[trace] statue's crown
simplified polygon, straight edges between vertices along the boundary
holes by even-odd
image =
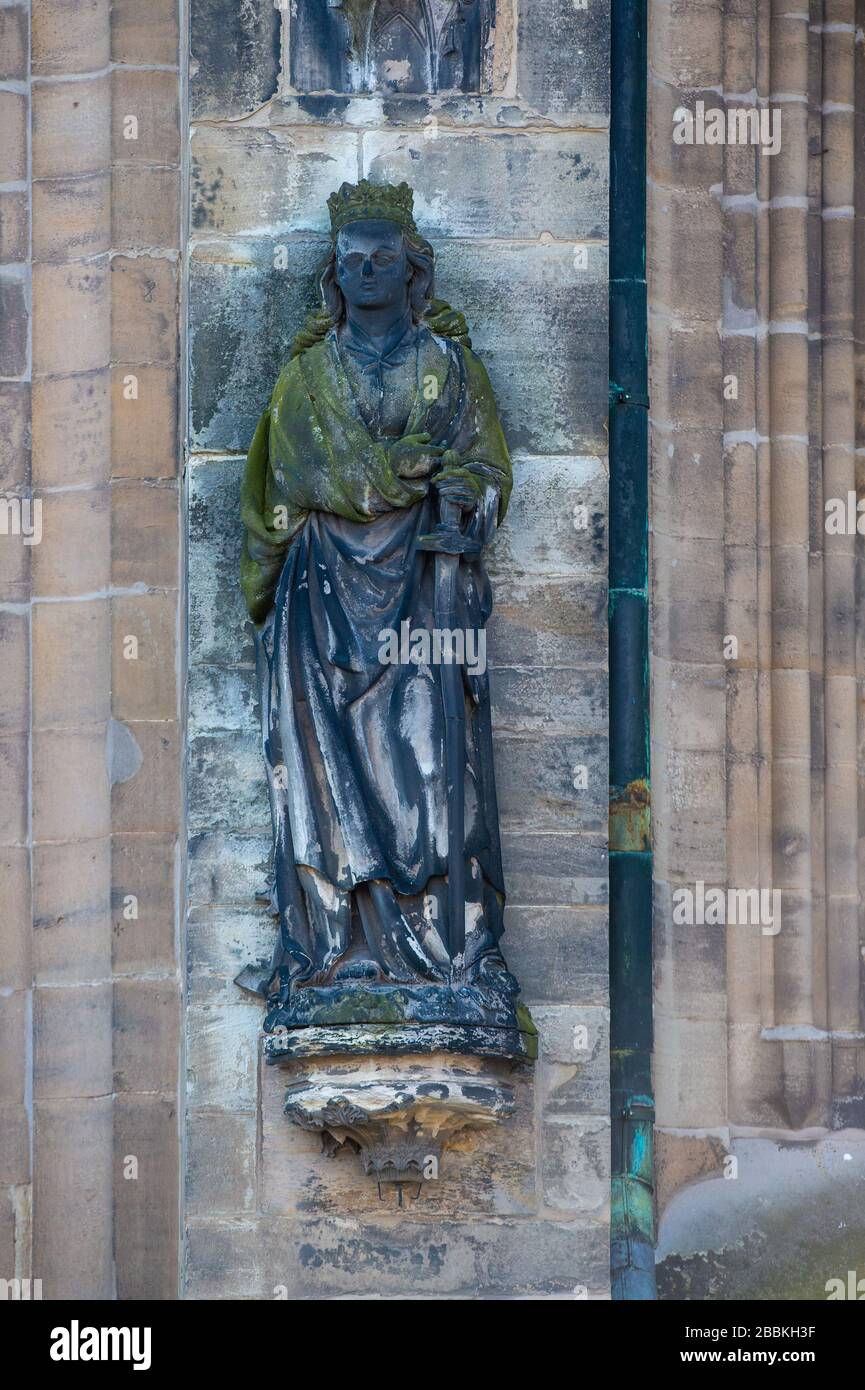
[[[337,192],[332,193],[328,199],[333,239],[349,223],[361,220],[389,220],[411,231],[417,231],[413,216],[413,192],[410,186],[404,182],[398,185],[375,185],[364,179],[356,185],[344,182]]]

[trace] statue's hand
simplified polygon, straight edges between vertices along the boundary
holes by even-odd
[[[431,480],[440,497],[458,505],[464,513],[472,510],[478,502],[482,491],[479,481],[467,470],[460,466],[460,457],[457,451],[448,449],[444,454],[442,460],[444,466],[439,474]]]
[[[390,461],[397,475],[402,478],[420,478],[428,476],[440,463],[445,451],[444,447],[430,444],[431,436],[427,433],[419,433],[414,435],[407,435],[393,443],[389,449]]]
[[[432,480],[440,498],[444,498],[459,505],[463,512],[467,512],[473,509],[477,502],[478,498],[477,490],[463,478],[452,476],[445,476]]]

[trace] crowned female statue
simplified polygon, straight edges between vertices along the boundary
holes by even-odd
[[[463,316],[433,297],[434,252],[415,227],[411,188],[345,183],[329,200],[333,244],[319,281],[324,306],[297,337],[253,437],[242,487],[242,588],[257,637],[264,749],[274,837],[270,892],[280,931],[269,974],[256,985],[269,1001],[265,1032],[390,1024],[405,1051],[472,1037],[485,1051],[524,1055],[534,1031],[500,951],[504,898],[484,638],[492,597],[480,554],[508,508],[512,469],[486,370],[471,349]]]

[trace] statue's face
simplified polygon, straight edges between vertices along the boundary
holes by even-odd
[[[336,281],[349,306],[367,309],[392,309],[397,306],[408,307],[408,285],[412,271],[407,259],[402,229],[392,222],[367,220],[349,224],[337,234]]]

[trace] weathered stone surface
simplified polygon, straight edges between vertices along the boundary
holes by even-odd
[[[603,1219],[608,1210],[610,1197],[610,1122],[606,1115],[588,1118],[546,1120],[542,1128],[542,1179],[544,1202],[555,1209],[592,1215]]]
[[[188,767],[189,787],[189,826],[194,831],[209,829],[260,829],[270,822],[264,767],[259,734],[251,729],[245,732],[223,732],[198,736],[190,742]]]
[[[24,544],[24,537],[9,536],[0,547],[0,595],[4,602],[27,602],[29,598],[32,547]]]
[[[144,478],[166,478],[174,476],[178,468],[179,451],[177,436],[177,375],[171,367],[140,366],[136,368],[118,367],[112,371],[111,383],[112,405],[111,470],[113,476]]]
[[[110,715],[110,617],[108,599],[58,604],[37,604],[33,610],[33,655],[32,716],[34,729],[71,728],[81,724],[105,723]]]
[[[152,362],[174,364],[177,350],[177,265],[173,260],[144,257],[131,258],[119,256],[112,258],[112,361],[131,364]]]
[[[593,0],[583,8],[576,7],[571,0],[520,0],[518,39],[518,90],[541,112],[587,115],[602,119],[609,106],[609,58],[608,54],[610,13],[608,0]]]
[[[112,73],[112,156],[114,160],[128,162],[136,165],[149,163],[176,164],[179,159],[179,97],[177,75],[171,72],[139,71],[116,67]],[[128,120],[134,116],[134,127]]]
[[[552,832],[585,831],[597,833],[606,829],[608,816],[607,742],[604,736],[589,734],[581,736],[554,735],[518,737],[494,732],[496,779],[502,828]],[[575,781],[582,776],[581,769],[585,769],[586,787],[575,787]]]
[[[257,1101],[257,1073],[261,1019],[261,1001],[246,1002],[240,991],[232,984],[233,1000],[227,1003],[225,996],[200,1004],[191,1004],[187,1012],[187,1099],[192,1110],[211,1107],[222,1112],[255,1112]]]
[[[695,1184],[676,1195],[667,1208],[659,1228],[659,1292],[664,1299],[693,1300],[823,1301],[839,1288],[828,1281],[840,1280],[841,1298],[861,1297],[861,1291],[849,1289],[848,1270],[858,1271],[853,1280],[861,1278],[862,1224],[857,1195],[862,1183],[863,1153],[861,1131],[846,1131],[814,1142],[789,1142],[766,1138],[735,1139],[731,1146],[738,1165],[736,1180],[718,1175]]]
[[[579,576],[548,577],[539,575],[509,577],[504,563],[495,577],[493,613],[487,625],[487,657],[492,668],[508,662],[531,667],[585,666],[606,661],[606,580]],[[504,535],[497,545],[505,545]]]
[[[7,898],[6,909],[0,918],[0,990],[7,991],[28,988],[32,978],[31,957],[31,899],[29,853],[25,846],[10,846],[0,850],[0,875],[5,886]],[[0,1182],[7,1180],[0,1176]]]
[[[326,199],[344,181],[357,180],[359,137],[355,132],[333,132],[324,140],[318,131],[270,129],[257,127],[200,127],[195,131],[191,148],[191,222],[194,239],[216,235],[228,237],[265,236],[275,245],[283,235],[304,231],[329,236],[330,225]]]
[[[254,1210],[256,1195],[256,1167],[257,1121],[255,1114],[211,1114],[194,1112],[190,1117],[187,1131],[188,1161],[186,1177],[185,1210],[190,1218],[212,1215],[240,1215]]]
[[[171,973],[175,967],[175,913],[179,854],[175,838],[169,835],[113,834],[111,848],[111,879],[112,957],[115,970],[128,975],[156,971]]]
[[[605,137],[584,132],[551,133],[453,134],[436,126],[421,133],[397,133],[375,130],[363,138],[364,176],[375,182],[409,182],[414,190],[414,217],[426,236],[457,237],[510,237],[528,241],[547,233],[561,242],[601,241],[607,234],[608,193],[607,146]],[[483,180],[476,179],[479,166],[484,168]]]
[[[178,57],[179,18],[176,0],[150,0],[145,13],[138,0],[111,0],[111,54],[115,62],[127,64],[176,64]]]
[[[27,260],[29,248],[29,214],[27,193],[23,189],[0,193],[0,264],[22,263]],[[0,9],[0,17],[4,13]]]
[[[201,733],[217,733],[221,731],[237,731],[255,734],[259,727],[259,706],[257,681],[254,668],[247,666],[224,667],[192,665],[189,676],[190,735],[194,737]]]
[[[0,278],[0,374],[10,377],[20,377],[26,375],[28,364],[28,331],[29,319],[27,297],[27,286],[23,278]]]
[[[27,840],[27,808],[28,804],[27,785],[28,772],[27,763],[27,737],[21,734],[0,737],[0,843],[7,845],[21,844]]]
[[[107,173],[97,173],[67,179],[59,178],[40,180],[33,185],[33,255],[36,260],[53,261],[71,260],[106,253],[110,246],[110,179]]]
[[[179,237],[180,195],[178,175],[176,169],[133,165],[115,165],[112,176],[111,213],[112,243],[115,250],[170,249],[175,247]]]
[[[20,92],[4,90],[0,92],[0,123],[4,131],[4,141],[2,153],[0,153],[0,183],[23,182],[27,176],[27,133],[28,106],[26,96]]]
[[[658,1210],[661,1215],[679,1190],[701,1179],[722,1175],[724,1162],[729,1152],[729,1142],[723,1133],[676,1133],[655,1128],[655,1186]]]
[[[407,1210],[407,1220],[450,1216],[467,1221],[476,1216],[527,1216],[536,1210],[534,1113],[530,1070],[502,1068],[502,1081],[515,1089],[516,1113],[488,1129],[469,1132],[464,1141],[447,1148],[441,1158],[438,1177],[424,1181],[419,1195]],[[375,1180],[363,1174],[357,1155],[346,1148],[329,1158],[321,1156],[321,1136],[292,1124],[283,1112],[286,1084],[293,1080],[292,1069],[264,1065],[261,1077],[262,1111],[262,1209],[269,1214],[295,1214],[306,1217],[336,1215],[347,1211],[374,1219],[395,1202],[394,1194],[383,1187],[384,1203]],[[355,1065],[350,1057],[335,1068],[333,1085],[351,1081]],[[484,1074],[484,1063],[465,1060],[466,1075]]]
[[[270,826],[258,832],[219,832],[195,834],[190,838],[188,872],[190,902],[197,905],[218,904],[239,904],[246,908],[252,907],[255,892],[264,881],[271,845]]]
[[[33,545],[32,572],[34,594],[40,597],[87,596],[106,592],[109,580],[109,498],[107,488],[96,487],[84,490],[53,493],[42,499],[42,537],[39,545]]]
[[[101,838],[110,832],[109,786],[106,764],[106,731],[103,725],[77,730],[48,730],[37,733],[33,740],[33,840],[58,841],[88,841]],[[20,795],[15,805],[26,806],[26,799]]]
[[[239,584],[240,549],[241,539],[236,519],[244,459],[236,458],[200,461],[191,464],[189,487],[189,570],[190,574],[189,635],[191,658],[194,662],[217,663],[251,663],[254,659],[252,636]]]
[[[703,1020],[671,1018],[656,1010],[655,1019],[655,1051],[656,1099],[658,1123],[677,1128],[712,1128],[726,1123],[726,1068],[727,1028],[725,1019]]]
[[[30,1120],[26,1106],[22,1103],[7,1103],[0,1103],[0,1182],[12,1185],[23,1185],[30,1181],[30,1157],[31,1153]]]
[[[179,529],[177,484],[172,482],[156,483],[134,482],[126,479],[113,481],[111,489],[112,531],[112,583],[119,588],[143,585],[150,588],[177,589],[179,581],[178,564]]]
[[[563,906],[516,906],[509,903],[505,911],[505,951],[509,967],[520,981],[523,995],[529,1001],[564,1003],[601,1004],[606,1003],[608,987],[608,933],[607,914],[603,911]]]
[[[178,1295],[178,1248],[180,1160],[177,1105],[174,1098],[133,1094],[114,1097],[114,1225],[113,1242],[118,1300],[175,1299]]]
[[[522,1221],[517,1240],[511,1223],[482,1220],[470,1222],[405,1219],[402,1214],[367,1222],[344,1215],[311,1221],[270,1218],[264,1236],[254,1223],[191,1223],[190,1228],[190,1298],[275,1298],[285,1289],[288,1297],[315,1298],[367,1295],[372,1287],[379,1296],[457,1297],[562,1295],[578,1298],[607,1285],[608,1245],[606,1233],[600,1225],[575,1225],[568,1222]]]
[[[467,316],[474,344],[488,367],[511,449],[548,453],[604,452],[607,406],[605,248],[590,244],[586,271],[574,267],[574,248],[557,243],[524,245],[454,241],[438,246],[438,292]],[[192,337],[192,425],[195,447],[212,450],[246,450],[294,335],[316,300],[315,269],[325,254],[326,244],[299,239],[287,242],[287,269],[274,271],[272,242],[253,241],[198,248],[191,265]]]
[[[110,352],[111,314],[109,271],[107,257],[71,265],[55,264],[38,264],[33,267],[33,370],[36,374],[59,374],[94,371],[108,364]]]
[[[249,882],[249,893],[240,898],[244,906],[235,908],[225,907],[212,908],[192,907],[188,915],[187,932],[188,969],[191,975],[212,974],[219,983],[234,979],[246,965],[254,961],[270,959],[277,933],[277,923],[266,907],[253,903],[255,882]]]
[[[180,993],[178,984],[172,981],[140,979],[119,979],[114,982],[113,1038],[114,1042],[114,1089],[118,1092],[162,1092],[173,1096],[176,1090],[180,1034]]]
[[[130,754],[141,758],[138,768],[112,786],[112,826],[115,831],[136,833],[153,832],[162,833],[175,832],[179,829],[180,811],[179,801],[180,747],[179,729],[176,721],[134,721],[120,726],[124,743],[128,742]]]
[[[114,1294],[113,1267],[112,1171],[113,1103],[110,1093],[84,1100],[38,1101],[34,1108],[33,1266],[42,1271],[44,1299],[111,1299]]]
[[[665,749],[665,760],[669,770],[669,782],[655,783],[653,817],[657,876],[672,882],[724,882],[726,863],[724,825],[719,821],[714,808],[722,802],[724,783],[724,754],[714,752],[681,752],[675,749]]]
[[[106,978],[111,962],[110,866],[111,858],[109,838],[65,844],[50,843],[33,846],[33,964],[35,983],[48,985],[81,983]]]
[[[194,0],[191,9],[190,43],[192,66],[190,98],[193,117],[241,115],[260,106],[276,93],[280,66],[281,10],[270,4],[259,6],[238,6],[234,0]]]
[[[491,700],[493,725],[499,734],[545,734],[558,735],[564,733],[594,734],[606,730],[608,677],[604,669],[541,668],[534,670],[503,665],[495,667],[490,676]]]
[[[726,1015],[727,932],[760,934],[760,926],[678,925],[673,921],[673,886],[656,881],[654,892],[655,1002],[660,1010],[674,1015],[677,1001],[686,995],[691,999],[690,1012],[694,1018],[715,1019]]]
[[[721,543],[699,538],[677,538],[659,534],[654,537],[652,563],[657,612],[653,630],[653,645],[656,653],[673,661],[694,662],[710,665],[723,658],[724,616],[724,548]]]
[[[33,1089],[37,1100],[86,1097],[102,1097],[110,1094],[112,1041],[111,1018],[111,986],[105,983],[68,987],[37,988],[34,992],[33,1034],[35,1043]]]
[[[605,837],[560,832],[551,834],[510,832],[505,830],[502,836],[504,873],[510,901],[515,905],[549,904],[602,905],[607,902],[607,855]]]
[[[5,494],[21,491],[27,487],[30,477],[30,452],[31,435],[30,412],[30,384],[25,382],[1,382],[0,387],[0,486]]]
[[[107,169],[110,159],[110,96],[108,75],[102,75],[76,81],[35,83],[32,94],[32,173],[34,178],[61,177],[95,173]]]
[[[437,292],[467,315],[473,343],[487,367],[500,407],[503,425],[511,450],[539,453],[605,453],[608,402],[606,248],[598,244],[587,245],[587,269],[575,268],[575,247],[558,243],[528,245],[455,241],[438,246]]]
[[[609,1011],[606,1007],[534,1005],[532,1009],[533,1017],[538,1028],[540,1057],[539,1092],[544,1115],[553,1118],[591,1114],[609,1116]]]
[[[112,711],[118,719],[173,719],[177,713],[176,672],[165,662],[165,652],[170,650],[178,626],[177,599],[175,594],[150,594],[114,598],[112,602],[111,681]]]
[[[29,687],[30,683],[30,623],[27,613],[0,611],[0,646],[4,653],[5,661],[0,670],[0,732],[8,733],[15,732],[24,733],[28,729],[30,713]]]
[[[514,462],[514,487],[505,522],[492,541],[488,554],[488,568],[493,577],[535,574],[566,576],[588,571],[602,571],[606,562],[608,476],[601,460],[592,457],[515,457]]]
[[[107,482],[110,460],[110,418],[107,370],[103,369],[89,373],[35,382],[33,386],[33,483],[40,488]]]
[[[28,1083],[26,1059],[29,1028],[28,1024],[29,1000],[27,990],[18,990],[5,996],[0,1007],[0,1093],[8,1102],[25,1102]]]
[[[41,76],[97,71],[107,66],[109,58],[109,0],[39,0],[32,7],[31,32],[31,66],[34,73]]]
[[[190,359],[191,425],[194,448],[246,451],[296,332],[318,300],[314,273],[326,254],[325,242],[293,238],[287,245],[287,268],[273,269],[274,247],[268,240],[224,245],[206,250],[199,246],[190,263]]]
[[[6,6],[0,10],[0,81],[17,81],[26,80],[28,64],[28,6],[21,4]]]

